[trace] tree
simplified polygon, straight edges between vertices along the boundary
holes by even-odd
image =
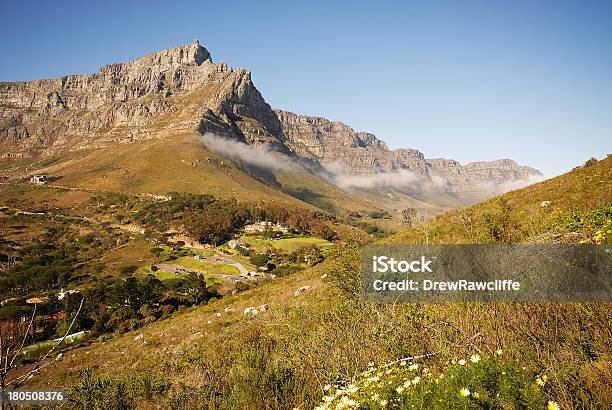
[[[403,223],[409,225],[407,226],[412,227],[413,224],[417,215],[417,211],[416,209],[411,207],[412,208],[407,208],[402,211]]]
[[[225,201],[219,201],[212,204],[202,212],[194,214],[186,221],[185,227],[192,237],[196,238],[202,243],[209,243],[216,246],[230,239],[234,233],[238,231],[249,218],[249,212],[245,207],[238,204],[236,200],[229,200]]]
[[[136,277],[127,277],[123,288],[125,300],[134,311],[137,311],[140,307],[141,304],[140,291]]]
[[[494,242],[501,243],[514,243],[520,234],[520,225],[513,217],[512,212],[512,208],[508,201],[504,198],[500,198],[498,202],[498,210],[491,212],[485,212],[483,215],[484,224],[490,236]]]
[[[163,252],[164,251],[163,248],[157,247],[151,248],[149,252],[155,256],[158,261],[159,261],[160,256]]]
[[[11,380],[6,380],[9,372],[20,367],[19,358],[22,353],[29,335],[33,326],[36,315],[36,303],[29,321],[27,327],[17,325],[17,329],[12,329],[10,335],[7,335],[5,329],[0,330],[0,390],[2,402],[2,410],[6,408],[8,400],[4,400],[7,387],[12,385],[12,389],[16,390],[26,381],[43,367],[50,363],[47,359],[54,352],[70,333],[79,314],[83,305],[84,298],[81,298],[79,306],[64,335],[48,350],[44,356],[38,359],[29,371],[16,377]],[[9,401],[9,406],[12,407]]]
[[[250,263],[258,267],[261,267],[266,265],[268,261],[268,255],[264,254],[255,254],[250,257],[249,260]]]

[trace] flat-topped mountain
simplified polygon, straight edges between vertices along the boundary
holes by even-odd
[[[142,129],[165,114],[177,113],[166,118],[174,131],[214,131],[231,134],[238,138],[248,137],[251,141],[281,138],[280,124],[276,116],[253,85],[248,71],[232,68],[223,63],[214,64],[208,51],[196,41],[192,44],[153,53],[129,62],[107,65],[92,75],[70,75],[57,79],[10,83],[0,83],[0,146],[3,157],[27,157],[55,152],[59,150],[84,148],[96,141],[125,141],[154,137]],[[195,91],[200,91],[200,112],[175,112],[185,106],[173,96],[182,96]],[[243,126],[245,135],[239,135],[231,128],[244,119],[252,124]]]
[[[444,159],[428,159],[417,149],[389,149],[385,143],[374,135],[366,132],[357,132],[345,124],[318,117],[310,117],[272,109],[254,85],[249,71],[230,67],[224,63],[214,63],[210,53],[197,40],[191,44],[156,52],[126,63],[111,64],[90,75],[69,75],[58,79],[0,83],[0,157],[7,165],[16,160],[26,160],[30,164],[40,158],[55,158],[70,152],[99,149],[113,145],[151,140],[163,140],[179,134],[204,135],[211,133],[256,147],[263,145],[284,155],[285,161],[295,163],[310,176],[299,179],[321,176],[356,195],[363,189],[380,192],[395,190],[416,198],[423,190],[423,184],[430,184],[442,193],[477,193],[487,195],[525,185],[542,176],[536,169],[517,165],[513,160],[501,160],[460,165],[457,161]],[[268,169],[260,179],[277,189],[287,190]],[[25,177],[12,171],[3,177]],[[425,203],[436,203],[430,191]],[[397,208],[415,204],[401,200]],[[27,173],[35,173],[37,167],[29,166]]]

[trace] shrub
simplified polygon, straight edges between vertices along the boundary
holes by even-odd
[[[122,274],[127,276],[133,274],[138,268],[137,266],[133,265],[124,265],[119,268],[119,272]]]
[[[75,408],[96,410],[109,409],[124,410],[132,408],[125,383],[104,378],[93,378],[90,368],[80,372],[80,382],[72,388],[69,397],[69,403]]]
[[[255,254],[250,257],[249,260],[250,263],[258,267],[264,266],[267,264],[268,260],[268,256],[265,254]]]
[[[326,386],[326,390],[330,392],[316,409],[346,409],[355,408],[378,409],[386,408],[401,409],[422,408],[441,409],[456,408],[469,409],[492,408],[545,408],[546,404],[542,390],[546,384],[547,376],[533,374],[513,363],[502,362],[498,357],[481,358],[477,355],[473,355],[467,360],[452,360],[446,369],[433,370],[410,361],[402,360],[379,368],[373,367],[362,373],[356,382],[331,391],[331,386]]]
[[[80,381],[72,389],[69,396],[69,402],[73,408],[97,410],[98,409],[129,409],[134,407],[133,403],[136,398],[150,400],[157,396],[165,395],[171,385],[168,382],[150,373],[139,373],[132,374],[126,377],[116,378],[93,378],[91,369],[85,369],[80,372]]]

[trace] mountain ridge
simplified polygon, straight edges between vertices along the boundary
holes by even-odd
[[[492,179],[494,183],[519,180],[527,180],[531,177],[543,178],[541,172],[535,168],[519,165],[512,159],[500,159],[489,161],[479,161],[463,164],[453,159],[437,158],[428,159],[420,150],[409,148],[389,149],[386,143],[373,134],[362,131],[355,131],[349,126],[341,122],[328,120],[319,116],[305,116],[282,110],[274,109],[283,125],[283,130],[288,139],[288,145],[300,155],[320,162],[324,165],[333,166],[337,161],[352,174],[365,175],[377,172],[392,172],[404,169],[408,169],[427,178],[441,177],[449,181],[452,191],[463,192],[474,190],[474,186]]]
[[[412,175],[404,182],[408,187],[382,186],[383,190],[398,189],[413,195],[419,184],[433,184],[438,189],[452,193],[482,193],[486,195],[507,184],[529,183],[531,177],[542,178],[542,174],[533,168],[520,166],[511,160],[482,161],[463,165],[454,160],[426,158],[419,150],[410,148],[389,149],[384,141],[369,132],[357,132],[344,123],[323,118],[303,116],[280,110],[273,110],[252,82],[251,73],[246,69],[233,68],[222,62],[214,63],[211,54],[197,40],[192,43],[148,54],[127,62],[105,65],[93,74],[64,76],[58,79],[0,83],[0,159],[8,160],[52,156],[62,152],[85,149],[97,149],[111,144],[136,142],[181,133],[216,134],[252,145],[264,145],[300,161],[301,165],[317,173],[331,173],[331,181],[342,187],[347,177],[389,174],[392,179],[396,171]],[[359,190],[361,181],[350,181]],[[339,173],[342,180],[333,177]]]

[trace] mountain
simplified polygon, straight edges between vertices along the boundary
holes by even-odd
[[[207,172],[213,154],[229,157],[238,167],[238,171],[266,186],[328,210],[383,209],[397,215],[402,208],[415,207],[427,216],[541,179],[542,175],[535,169],[519,166],[512,159],[462,165],[453,160],[428,159],[416,149],[389,149],[384,142],[372,134],[359,132],[342,123],[272,109],[254,85],[249,71],[230,67],[224,63],[214,63],[210,53],[197,40],[191,44],[156,52],[126,63],[109,64],[91,75],[69,75],[58,79],[0,83],[0,177],[11,180],[23,179],[35,173],[45,173],[81,187],[114,189],[140,185],[139,189],[151,189],[150,179],[170,179],[165,183],[154,184],[156,189],[172,189],[172,183],[186,179],[198,191],[206,191],[208,184],[200,178],[190,179],[191,170],[180,171],[181,178],[139,160],[139,151],[156,147],[155,158],[165,158],[171,167],[187,162],[207,175],[219,175],[220,181],[210,182],[221,186],[233,186],[228,177],[223,171]],[[206,135],[215,135],[245,144],[255,150],[242,150],[242,146],[231,146],[220,150],[217,143],[193,148]],[[290,167],[273,165],[279,161],[260,153],[264,151],[281,155],[281,161],[291,163]],[[196,152],[198,158],[178,158],[182,152]],[[172,144],[172,149],[163,148],[163,144]],[[115,161],[125,159],[120,167]],[[179,147],[188,142],[185,151]],[[142,178],[134,182],[135,174]]]
[[[407,169],[428,180],[443,179],[443,185],[454,192],[475,192],[503,190],[507,187],[529,183],[543,178],[541,172],[533,168],[518,165],[514,160],[504,159],[487,162],[476,162],[463,165],[453,159],[426,159],[425,155],[416,149],[398,149],[390,150],[384,142],[371,133],[363,132],[355,132],[352,128],[341,122],[333,122],[324,118],[304,116],[280,110],[274,110],[281,122],[283,131],[287,138],[286,144],[300,156],[314,160],[328,167],[340,167],[346,173],[356,175],[370,175],[382,172],[391,173]]]
[[[278,119],[253,84],[248,71],[232,68],[223,63],[214,64],[208,51],[196,40],[193,44],[165,50],[125,63],[106,65],[93,75],[70,75],[58,79],[13,83],[0,83],[0,145],[3,149],[3,157],[20,158],[56,152],[62,149],[79,149],[111,142],[126,142],[152,138],[149,126],[167,120],[166,128],[160,137],[170,132],[177,133],[182,131],[219,132],[250,141],[269,141],[278,139],[282,136]]]
[[[431,243],[488,243],[497,241],[539,243],[601,243],[612,238],[610,228],[612,224],[612,154],[599,161],[591,160],[567,173],[488,200],[463,209],[451,210],[428,221],[426,225],[416,227],[385,238],[382,242],[400,244],[425,242],[425,234]]]

